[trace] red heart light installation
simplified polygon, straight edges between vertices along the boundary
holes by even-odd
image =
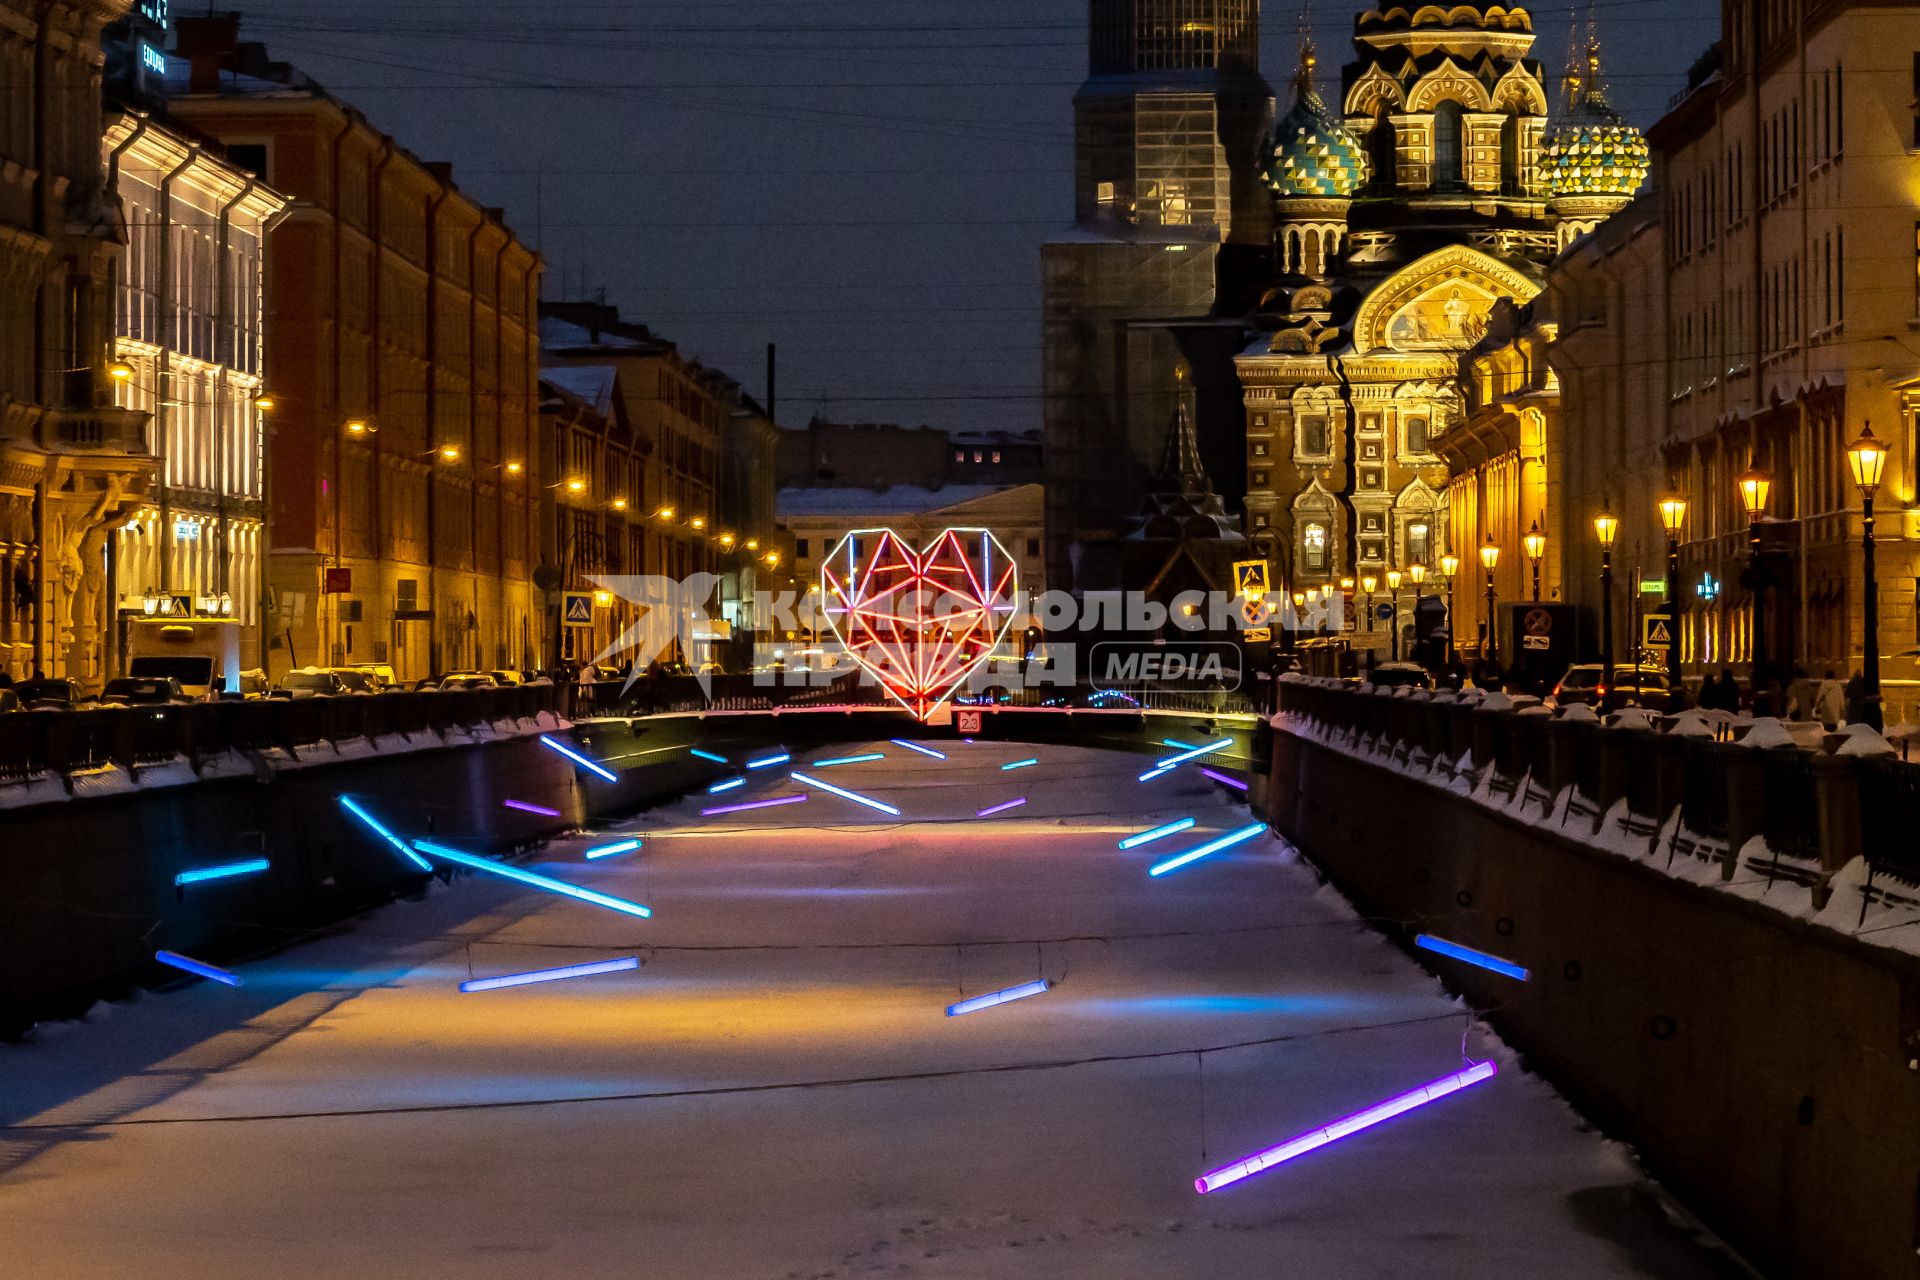
[[[923,721],[986,662],[1012,625],[1018,590],[1017,563],[990,531],[979,529],[946,529],[925,549],[916,549],[891,529],[849,532],[821,564],[821,587],[829,622],[846,651],[898,701]]]

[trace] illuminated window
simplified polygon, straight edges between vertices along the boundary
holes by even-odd
[[[994,464],[1000,464],[1002,461],[1002,451],[994,451],[991,456],[991,459]]]
[[[1305,525],[1302,536],[1302,562],[1308,572],[1324,572],[1327,567],[1327,549],[1328,531],[1326,525],[1315,522]]]
[[[1429,524],[1422,522],[1414,522],[1408,526],[1406,537],[1406,561],[1411,564],[1429,564],[1431,553],[1431,530]]]

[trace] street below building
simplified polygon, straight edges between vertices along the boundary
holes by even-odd
[[[0,1051],[0,1251],[19,1280],[610,1276],[673,1280],[815,1280],[866,1275],[1107,1280],[1136,1277],[1714,1277],[1746,1274],[1688,1223],[1667,1196],[1285,846],[1265,833],[1156,877],[1149,868],[1253,824],[1244,803],[1189,762],[1146,782],[1149,758],[1061,747],[943,742],[944,760],[882,741],[740,773],[744,783],[550,846],[528,870],[654,908],[645,920],[477,873],[239,966],[239,989],[201,981],[107,1005]],[[1206,1196],[1195,1177],[1488,1060],[1498,1075]],[[462,982],[631,957],[639,967],[463,994]],[[1045,979],[1051,989],[956,1017],[948,1005]],[[1125,851],[1121,840],[1191,816],[1194,826]],[[789,775],[789,770],[901,812],[898,818]],[[805,800],[705,817],[701,811],[794,796]],[[586,857],[639,835],[641,849]]]

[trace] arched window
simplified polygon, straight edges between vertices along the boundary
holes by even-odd
[[[1521,193],[1523,182],[1520,158],[1520,118],[1517,113],[1507,115],[1502,130],[1502,189],[1505,194],[1516,195]]]
[[[1408,418],[1405,427],[1405,447],[1408,454],[1427,454],[1430,450],[1429,421],[1423,417]]]
[[[1383,108],[1366,136],[1366,146],[1371,173],[1370,182],[1375,193],[1391,193],[1397,190],[1397,140],[1394,126]]]
[[[1408,524],[1405,537],[1405,561],[1409,564],[1431,565],[1432,538],[1431,533],[1432,528],[1431,521],[1425,517],[1418,517]]]
[[[1436,106],[1433,125],[1434,149],[1433,187],[1438,188],[1458,188],[1464,184],[1463,131],[1463,110],[1459,103],[1445,100]]]

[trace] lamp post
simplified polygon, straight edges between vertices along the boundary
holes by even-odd
[[[1441,557],[1440,564],[1442,573],[1446,580],[1447,592],[1447,633],[1448,639],[1443,661],[1451,662],[1456,652],[1455,621],[1455,585],[1461,562],[1457,556],[1450,553]]]
[[[1370,574],[1361,576],[1360,585],[1365,599],[1366,633],[1370,636],[1374,629],[1374,622],[1372,605],[1374,594],[1379,584],[1377,576]]]
[[[1416,638],[1417,642],[1422,592],[1422,587],[1427,575],[1427,565],[1417,561],[1408,568],[1408,575],[1413,585],[1413,614]]]
[[[1756,700],[1761,692],[1767,667],[1766,630],[1764,611],[1766,595],[1761,563],[1761,520],[1766,511],[1772,483],[1770,474],[1756,465],[1740,475],[1736,481],[1743,506],[1749,518],[1750,552],[1749,576],[1752,593],[1752,683]]]
[[[1873,435],[1869,422],[1858,439],[1848,448],[1847,455],[1854,482],[1861,492],[1863,503],[1864,629],[1862,670],[1864,685],[1861,713],[1862,722],[1879,731],[1885,725],[1880,699],[1880,686],[1874,502],[1888,455],[1885,445]]]
[[[1601,568],[1602,602],[1601,612],[1603,685],[1610,689],[1614,681],[1614,640],[1612,610],[1612,598],[1613,584],[1611,554],[1619,529],[1619,520],[1604,506],[1602,511],[1593,521],[1596,537],[1602,549]]]
[[[1391,624],[1391,646],[1392,660],[1397,663],[1400,659],[1400,636],[1398,606],[1398,595],[1404,576],[1400,569],[1389,569],[1386,576],[1393,608],[1393,616]]]
[[[1307,591],[1296,590],[1291,593],[1293,608],[1292,626],[1288,628],[1288,642],[1290,651],[1298,648],[1298,633],[1303,629],[1304,611],[1308,596]]]
[[[1486,575],[1487,618],[1485,623],[1487,641],[1485,654],[1488,666],[1494,673],[1498,671],[1497,629],[1495,622],[1496,597],[1495,572],[1502,550],[1489,536],[1479,553]]]
[[[1529,531],[1522,539],[1523,546],[1530,561],[1532,582],[1532,601],[1538,603],[1541,599],[1541,564],[1546,550],[1547,536],[1540,530],[1536,518]]]
[[[1679,547],[1689,508],[1687,500],[1677,494],[1672,494],[1659,501],[1658,508],[1662,526],[1667,536],[1668,557],[1667,592],[1669,625],[1673,630],[1668,656],[1669,685],[1677,691],[1681,683],[1681,667],[1679,637]]]

